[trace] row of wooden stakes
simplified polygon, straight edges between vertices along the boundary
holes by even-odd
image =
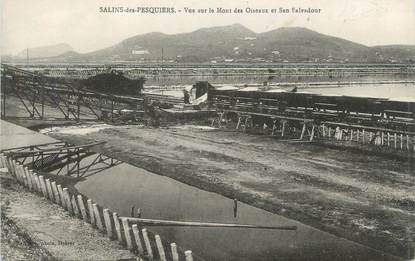
[[[388,147],[399,150],[411,150],[415,151],[415,137],[405,132],[391,131],[386,130],[384,131],[380,130],[380,128],[376,128],[372,127],[372,129],[358,128],[342,127],[336,126],[336,123],[329,124],[321,124],[321,134],[322,138],[339,140],[340,141],[348,141],[355,142],[363,144],[371,144],[377,146],[381,146]]]
[[[130,224],[127,218],[120,218],[116,212],[112,212],[108,209],[104,209],[90,199],[85,198],[83,195],[71,195],[70,191],[50,179],[36,173],[12,159],[0,154],[0,167],[8,169],[8,172],[16,178],[18,182],[30,191],[36,193],[61,206],[72,215],[82,219],[104,233],[111,239],[116,239],[122,244],[126,246],[129,250],[138,254],[137,260],[181,261],[179,260],[193,261],[192,251],[179,251],[178,247],[175,243],[171,243],[169,248],[164,245],[159,235],[154,235],[145,228],[141,228],[136,224]]]

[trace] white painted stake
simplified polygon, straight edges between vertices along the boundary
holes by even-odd
[[[71,214],[75,213],[73,212],[71,200],[68,189],[67,188],[63,188],[63,193],[68,212]]]
[[[67,209],[66,202],[64,198],[63,193],[62,187],[59,183],[57,186],[58,193],[60,198],[60,202],[61,206],[65,209]]]
[[[82,195],[77,195],[77,198],[79,207],[82,217],[85,222],[88,222],[88,218],[84,203]]]
[[[54,198],[51,186],[50,179],[46,179],[45,182],[46,180],[46,186],[48,197],[51,201],[54,201]]]
[[[153,252],[152,250],[150,241],[148,235],[147,229],[143,228],[145,229],[142,229],[142,233],[144,240],[146,248],[146,251],[148,256],[152,261],[154,257]]]
[[[139,254],[144,254],[144,250],[143,246],[139,233],[138,225],[137,224],[133,224],[132,227],[133,233],[138,250]]]
[[[41,182],[38,174],[35,174],[35,178],[38,189],[39,194],[42,194],[43,193],[42,190]]]
[[[113,233],[111,220],[110,213],[108,209],[104,209],[103,212],[105,224],[107,235],[110,239],[111,238],[113,237]]]
[[[163,245],[161,239],[159,235],[155,235],[155,239],[157,248],[158,249],[159,257],[161,261],[167,261]]]
[[[51,184],[52,191],[54,196],[54,202],[58,204],[60,204],[61,200],[59,195],[58,190],[56,186],[56,182],[54,181],[52,181]]]
[[[72,195],[71,200],[72,207],[75,217],[80,217],[80,213],[76,200],[74,195]]]
[[[187,250],[186,252],[185,250],[185,260],[188,261],[193,261],[192,251],[191,250]]]
[[[120,243],[122,243],[122,239],[121,228],[119,217],[117,213],[115,212],[114,211],[113,216],[114,225],[116,232],[117,238]]]
[[[90,219],[90,223],[94,226],[96,226],[95,215],[94,216],[93,204],[91,199],[88,199],[87,202],[89,215]]]
[[[394,133],[394,148],[397,149],[397,133]]]
[[[171,248],[172,257],[173,261],[179,261],[179,257],[176,243],[172,243],[170,244]]]
[[[47,197],[47,193],[46,186],[44,179],[45,178],[41,175],[42,176],[39,176],[40,185],[41,187],[42,193],[44,197]]]
[[[33,171],[31,171],[26,167],[25,166],[24,170],[28,179],[29,183],[30,190],[32,191],[36,191],[36,185],[33,174]]]
[[[97,226],[99,230],[104,231],[103,223],[102,220],[98,206],[95,202],[93,205],[94,214]]]
[[[128,220],[123,218],[122,221],[123,228],[124,232],[125,239],[126,241],[127,249],[132,250],[133,248],[131,236],[130,231],[130,227],[128,221]]]

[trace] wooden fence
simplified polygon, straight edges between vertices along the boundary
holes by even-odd
[[[127,218],[120,218],[118,214],[100,206],[92,200],[80,194],[74,194],[57,182],[45,177],[39,173],[36,173],[23,166],[11,158],[0,154],[0,168],[7,168],[9,173],[16,178],[18,182],[30,191],[44,197],[50,201],[61,206],[72,215],[90,224],[97,229],[108,236],[112,240],[116,240],[137,255],[137,260],[143,260],[178,261],[182,260],[189,261],[193,261],[192,250],[181,251],[175,242],[168,245],[168,243],[162,240],[160,236],[152,233],[143,227],[140,227],[136,224],[131,224]]]

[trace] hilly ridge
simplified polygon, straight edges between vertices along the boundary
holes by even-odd
[[[256,33],[239,24],[234,24],[227,26],[204,28],[188,33],[168,34],[156,32],[130,37],[113,46],[92,52],[82,54],[71,51],[51,58],[55,61],[78,62],[109,62],[162,60],[162,55],[165,61],[184,62],[268,62],[393,62],[415,62],[415,46],[394,45],[370,47],[340,38],[326,35],[301,27],[284,27],[262,33]]]
[[[35,58],[45,58],[58,56],[66,53],[67,52],[73,51],[72,47],[69,45],[64,43],[60,43],[60,44],[45,46],[33,48],[26,49],[17,54],[18,59],[19,58],[27,58],[27,55],[29,55],[30,59]]]

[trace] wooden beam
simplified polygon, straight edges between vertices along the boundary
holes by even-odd
[[[149,219],[138,218],[126,217],[120,217],[120,219],[126,219],[131,222],[136,222],[144,225],[151,226],[176,226],[199,227],[213,227],[236,228],[244,228],[263,229],[286,230],[296,230],[298,226],[273,226],[251,225],[242,224],[220,223],[212,223],[200,222],[178,221],[163,220]]]

